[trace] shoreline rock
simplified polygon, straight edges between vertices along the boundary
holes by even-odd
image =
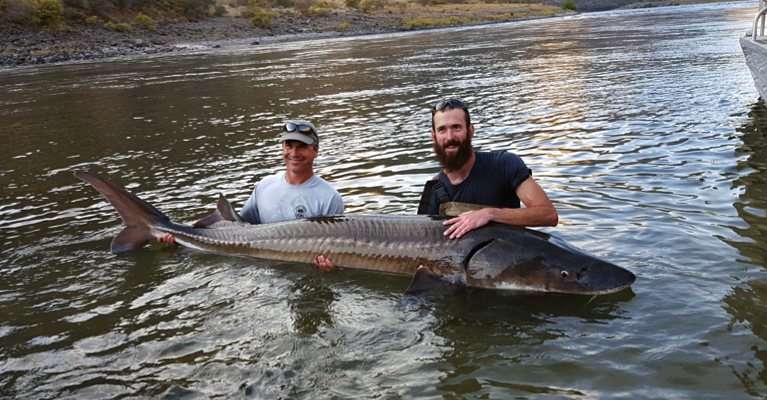
[[[459,4],[439,6],[412,6],[404,9],[384,10],[366,14],[354,11],[336,10],[322,16],[307,17],[284,11],[273,20],[271,28],[267,29],[254,27],[248,19],[236,17],[215,17],[195,22],[155,21],[156,30],[149,30],[140,26],[134,26],[123,32],[97,25],[74,25],[63,31],[38,30],[20,27],[0,27],[0,68],[56,63],[71,61],[100,59],[119,56],[176,52],[199,46],[218,47],[239,44],[263,44],[300,41],[334,37],[346,37],[445,27],[439,24],[432,26],[427,24],[405,29],[402,23],[404,18],[443,20],[471,15],[473,19],[460,25],[488,24],[522,19],[520,15],[539,13],[543,10],[556,10],[557,15],[563,15],[561,8],[539,4]],[[504,20],[495,17],[508,14],[517,16]]]

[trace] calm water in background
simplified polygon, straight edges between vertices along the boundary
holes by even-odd
[[[470,28],[264,46],[198,50],[186,53],[0,71],[0,301],[0,398],[280,398],[306,399],[341,398],[746,398],[767,396],[767,109],[758,99],[736,39],[750,27],[757,3],[743,2],[604,13]],[[544,230],[638,274],[633,289],[600,297],[467,290],[447,299],[427,300],[402,296],[410,278],[350,270],[322,274],[310,265],[270,262],[194,252],[156,244],[124,256],[111,256],[108,244],[122,227],[118,216],[96,191],[71,174],[84,169],[115,179],[180,222],[193,222],[211,213],[219,191],[240,206],[258,180],[283,168],[277,136],[281,122],[291,117],[313,120],[322,132],[316,171],[336,186],[344,198],[347,212],[415,213],[422,183],[439,170],[430,149],[428,106],[447,95],[466,99],[474,115],[476,149],[514,151],[523,157],[560,212],[560,226]]]

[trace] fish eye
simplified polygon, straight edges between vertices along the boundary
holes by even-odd
[[[567,278],[568,276],[568,272],[566,271],[561,271],[561,275],[563,278]]]

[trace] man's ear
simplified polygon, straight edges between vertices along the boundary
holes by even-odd
[[[433,141],[437,141],[435,139],[435,133],[433,129],[431,132],[431,137]]]
[[[468,131],[468,136],[471,138],[473,138],[474,132],[474,125],[470,125]]]

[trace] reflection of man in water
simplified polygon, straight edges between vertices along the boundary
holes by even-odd
[[[533,180],[531,171],[517,155],[506,152],[474,152],[470,142],[474,134],[474,127],[471,123],[468,108],[461,100],[450,99],[437,103],[432,109],[432,138],[436,156],[443,168],[435,180],[427,183],[418,213],[456,216],[443,223],[450,226],[444,234],[452,238],[459,238],[469,231],[485,225],[491,221],[520,226],[555,226],[558,221],[557,211],[541,187]],[[520,209],[520,201],[525,207]]]
[[[310,123],[305,121],[289,121],[284,125],[281,133],[283,157],[287,170],[265,178],[258,183],[240,213],[245,220],[253,224],[277,222],[287,220],[343,213],[344,207],[341,196],[333,186],[313,173],[313,163],[318,155],[319,141],[316,128]],[[175,238],[169,233],[157,240],[176,246]]]

